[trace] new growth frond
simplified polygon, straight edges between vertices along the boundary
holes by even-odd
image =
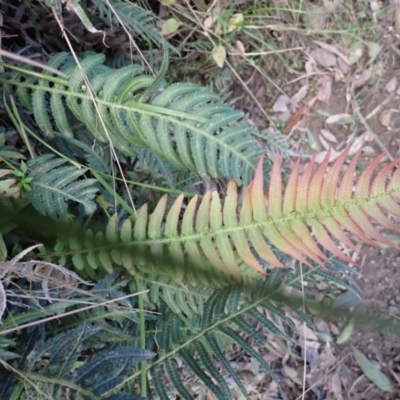
[[[64,238],[57,244],[57,251],[74,250],[73,262],[77,268],[87,270],[101,266],[110,273],[114,264],[121,265],[131,272],[137,268],[145,272],[167,272],[160,263],[150,266],[140,260],[140,252],[146,248],[153,255],[165,254],[172,260],[174,265],[184,265],[185,269],[172,270],[172,276],[180,282],[196,282],[195,274],[204,283],[210,284],[215,273],[219,283],[222,276],[229,281],[246,281],[262,277],[267,267],[285,267],[277,256],[277,251],[284,253],[310,267],[318,265],[323,267],[330,262],[325,250],[347,263],[353,262],[336,244],[340,242],[356,251],[356,246],[344,232],[348,232],[362,242],[375,246],[379,243],[398,248],[372,224],[371,219],[386,228],[399,232],[399,228],[387,217],[388,212],[400,218],[400,207],[396,202],[400,197],[400,169],[395,169],[400,163],[398,159],[387,165],[377,173],[371,184],[372,175],[384,155],[377,157],[360,176],[353,191],[355,169],[361,150],[355,155],[346,171],[340,174],[350,148],[348,146],[330,169],[328,169],[329,152],[319,167],[315,171],[315,154],[302,177],[299,173],[300,159],[296,162],[285,189],[282,184],[280,157],[276,155],[270,179],[268,196],[264,193],[263,158],[259,161],[254,180],[244,189],[243,200],[239,203],[238,188],[234,181],[229,182],[226,197],[222,199],[216,191],[208,191],[201,200],[196,196],[184,206],[184,196],[180,195],[167,210],[168,199],[166,195],[160,200],[153,212],[149,216],[147,204],[140,209],[134,226],[129,218],[119,223],[116,215],[110,219],[105,233],[87,231],[83,240]],[[95,249],[94,242],[101,238],[106,239],[105,246]]]

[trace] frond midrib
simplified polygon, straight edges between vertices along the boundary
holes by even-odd
[[[189,114],[182,111],[170,109],[142,103],[139,103],[129,99],[129,103],[137,106],[139,110],[146,114],[160,118],[160,114],[164,115],[164,114],[195,121],[200,123],[204,123],[208,121],[208,118],[197,116],[193,114]],[[0,79],[0,83],[25,87],[32,89],[62,95],[70,98],[71,96],[85,100],[93,100],[89,94],[85,94],[48,87],[11,80]],[[135,111],[136,108],[106,101],[96,96],[96,99],[99,104],[107,106],[111,108],[116,108],[129,111]],[[178,123],[183,122],[178,120],[176,122]],[[188,126],[192,130],[192,126]]]
[[[184,243],[188,241],[192,241],[199,242],[202,238],[207,237],[213,238],[218,235],[223,235],[228,236],[236,232],[252,230],[257,228],[262,229],[269,225],[277,225],[282,224],[287,226],[291,226],[291,221],[300,220],[307,223],[313,219],[315,220],[321,218],[332,217],[331,212],[336,209],[346,210],[346,207],[357,205],[360,206],[367,206],[371,203],[376,203],[383,198],[389,196],[393,193],[400,193],[400,186],[399,188],[363,199],[356,199],[354,198],[347,202],[341,202],[328,209],[321,208],[317,210],[310,210],[304,213],[300,213],[296,211],[279,218],[275,218],[269,217],[268,221],[258,222],[253,221],[249,224],[232,227],[223,226],[217,231],[210,230],[203,232],[197,232],[190,235],[178,235],[170,238],[162,237],[157,239],[135,240],[124,242],[119,242],[108,245],[107,244],[97,247],[80,249],[72,252],[74,254],[82,254],[117,247],[139,247],[150,246],[155,244],[168,245],[174,243]]]
[[[64,197],[74,201],[78,203],[84,203],[85,201],[80,197],[78,197],[72,194],[69,191],[63,190],[55,186],[50,185],[41,183],[42,182],[34,182],[34,186],[37,186],[42,188],[48,190],[48,193],[56,193]]]

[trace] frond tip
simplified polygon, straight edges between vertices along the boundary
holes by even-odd
[[[353,189],[356,166],[362,150],[356,152],[345,173],[341,172],[350,148],[348,146],[329,170],[329,153],[315,171],[315,154],[303,174],[299,174],[300,158],[295,164],[285,188],[282,182],[280,156],[276,156],[270,178],[269,195],[264,194],[263,157],[259,162],[254,179],[243,192],[243,201],[239,204],[238,187],[233,180],[228,185],[226,198],[222,200],[217,192],[207,192],[200,201],[196,195],[185,207],[182,195],[177,198],[172,206],[167,210],[167,196],[163,197],[150,216],[146,205],[141,208],[133,228],[130,220],[124,220],[120,229],[116,216],[111,218],[105,233],[86,232],[85,240],[64,240],[57,250],[70,246],[74,250],[81,250],[72,259],[78,268],[97,268],[98,264],[110,273],[114,262],[130,270],[135,266],[146,272],[156,271],[166,273],[165,264],[148,266],[145,262],[138,261],[138,255],[145,247],[154,255],[169,255],[175,266],[185,266],[184,270],[175,268],[172,272],[177,281],[191,282],[200,276],[203,283],[215,281],[221,283],[221,275],[239,281],[262,277],[266,264],[280,268],[285,267],[275,253],[276,249],[311,267],[315,265],[323,266],[331,261],[322,250],[326,250],[347,263],[354,263],[335,243],[340,242],[354,250],[358,249],[345,233],[346,231],[364,243],[377,246],[379,242],[398,249],[398,246],[381,234],[372,223],[371,219],[386,228],[400,233],[400,228],[387,217],[388,213],[400,218],[400,169],[396,168],[400,163],[400,158],[388,164],[373,177],[374,171],[385,155],[378,156],[362,173]],[[112,244],[109,251],[104,248],[91,250],[93,237],[106,239]],[[211,271],[218,272],[219,279],[214,279]]]
[[[400,233],[400,228],[387,218],[385,211],[400,218],[400,208],[396,201],[400,196],[400,169],[395,169],[400,163],[398,159],[387,165],[376,175],[371,184],[373,173],[385,154],[379,155],[364,171],[359,178],[353,191],[354,179],[357,162],[361,154],[361,149],[355,154],[346,171],[341,175],[342,168],[351,147],[351,143],[343,152],[331,168],[327,172],[330,150],[318,169],[314,169],[315,153],[303,175],[299,177],[300,158],[298,159],[288,181],[283,198],[281,189],[280,160],[277,154],[271,177],[268,211],[258,213],[258,221],[263,224],[263,233],[278,249],[311,267],[306,257],[320,265],[328,261],[326,257],[321,251],[318,244],[342,260],[350,263],[354,262],[336,246],[335,241],[341,242],[357,252],[357,248],[345,234],[346,230],[364,243],[375,246],[381,243],[392,247],[399,248],[396,244],[381,234],[371,222],[371,218],[386,228]],[[262,166],[259,164],[252,192],[252,199],[262,196]]]

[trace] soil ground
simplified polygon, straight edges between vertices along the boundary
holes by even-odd
[[[325,150],[327,144],[340,151],[348,140],[358,141],[364,149],[360,161],[360,169],[364,169],[373,159],[383,152],[393,159],[400,156],[400,70],[396,68],[399,58],[396,39],[390,43],[388,52],[383,49],[380,67],[378,60],[372,74],[377,76],[371,81],[361,82],[360,87],[353,83],[359,79],[364,80],[362,70],[354,71],[353,75],[343,80],[332,77],[332,88],[329,101],[325,102],[317,100],[300,119],[288,135],[291,148],[296,150],[299,154],[311,154],[310,143],[315,144],[314,150],[321,151]],[[332,324],[325,324],[325,330],[332,339],[326,343],[321,342],[315,354],[314,366],[312,353],[307,363],[306,384],[303,384],[303,361],[294,362],[275,360],[273,356],[267,355],[279,376],[289,399],[327,400],[331,399],[364,400],[376,400],[385,399],[400,400],[400,336],[355,326],[350,338],[343,344],[336,344],[337,335],[343,330],[345,323]],[[367,312],[375,312],[400,321],[400,251],[394,249],[369,247],[360,245],[360,251],[357,260],[361,274],[357,281],[362,293],[362,302],[355,308]],[[357,348],[389,378],[394,390],[390,393],[384,392],[366,377],[353,355],[353,347]],[[262,77],[249,70],[243,72],[243,79],[265,109],[273,110],[281,93],[277,92],[273,101],[265,95],[267,85],[263,83]],[[252,100],[244,99],[242,103],[236,106],[246,111],[248,118],[258,124],[266,118]],[[259,383],[254,395],[255,399],[280,398],[275,385],[272,381],[269,386]],[[349,124],[327,124],[327,117],[340,114],[350,114],[355,120]],[[304,78],[285,90],[289,98],[309,83]],[[309,92],[300,103],[299,108],[307,103],[313,94]],[[330,143],[321,132],[328,131],[335,141]],[[272,118],[278,121],[281,114],[272,112]],[[287,168],[291,167],[294,157],[291,157],[291,161],[287,161]],[[292,110],[291,119],[296,118],[296,110]],[[237,94],[243,93],[242,87],[233,92]],[[313,373],[311,369],[320,370],[320,373]],[[304,349],[298,355],[304,356]],[[248,381],[255,381],[253,375]]]
[[[342,398],[371,400],[386,399],[400,399],[400,336],[376,332],[356,327],[356,331],[352,334],[348,345],[336,345],[336,355],[338,359],[346,359],[339,369],[339,373],[343,388]],[[393,249],[381,249],[362,246],[358,260],[362,276],[358,282],[362,292],[363,302],[358,307],[363,310],[369,310],[378,312],[400,320],[400,252]],[[399,156],[400,134],[400,115],[397,110],[400,110],[400,95],[393,96],[382,89],[391,79],[396,78],[398,70],[390,70],[382,80],[381,89],[374,87],[367,87],[361,94],[363,99],[360,109],[362,115],[367,115],[381,104],[387,102],[373,118],[368,123],[371,133],[379,139],[380,145],[374,140],[365,144],[372,148],[364,155],[361,162],[364,167],[385,148],[394,157]],[[393,393],[388,395],[380,390],[366,378],[352,356],[346,357],[351,351],[351,346],[355,346],[371,360],[375,362],[392,382],[395,389]],[[347,112],[343,107],[346,103],[344,98],[346,91],[343,85],[336,85],[333,93],[333,97],[328,107],[320,107],[321,103],[316,105],[316,109],[327,111],[329,115]],[[314,112],[314,117],[310,116],[310,126],[314,132],[324,128],[324,121],[317,117],[318,113]],[[385,115],[391,113],[390,123],[386,126],[381,122]],[[337,137],[343,137],[347,134],[339,128],[336,133]],[[324,398],[338,398],[333,393]],[[361,126],[361,131],[365,131],[365,126]],[[386,102],[389,96],[391,101]]]

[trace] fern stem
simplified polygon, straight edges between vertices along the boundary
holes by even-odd
[[[36,155],[27,136],[25,128],[25,126],[22,121],[19,114],[15,104],[14,98],[11,95],[10,98],[12,105],[12,110],[11,111],[6,101],[5,104],[4,102],[7,112],[15,126],[26,146],[28,150],[31,157],[35,159]]]
[[[112,196],[116,198],[122,207],[128,212],[130,216],[134,217],[136,214],[133,208],[111,187],[101,175],[100,173],[93,169],[89,169],[93,175],[98,181]]]
[[[146,342],[145,319],[145,308],[142,294],[138,294],[139,318],[140,340],[140,345],[141,349],[146,350]],[[143,397],[147,397],[147,362],[143,360],[140,364],[141,386],[141,394]],[[141,290],[141,282],[135,274],[136,289],[139,293]]]
[[[189,197],[191,198],[197,195],[199,199],[203,199],[203,195],[199,195],[195,193],[185,191],[181,191],[177,189],[173,189],[155,185],[139,182],[137,181],[125,180],[129,184],[134,184],[134,185],[154,190],[175,195],[179,195],[184,194],[185,197]],[[124,181],[124,180],[125,179],[121,178],[115,177],[116,180],[120,181]],[[103,175],[108,177],[108,175],[102,174]]]
[[[12,65],[6,63],[0,62],[0,66],[4,66],[5,67],[22,73],[25,74],[37,77],[39,79],[45,80],[65,86],[68,86],[68,80],[67,80],[60,78],[55,77],[50,75],[46,75],[32,70]]]

